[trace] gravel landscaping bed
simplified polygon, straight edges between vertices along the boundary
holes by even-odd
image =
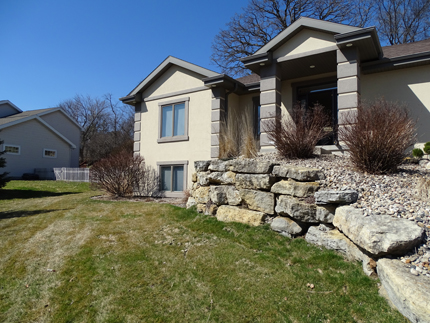
[[[422,200],[417,193],[417,185],[422,178],[430,180],[430,169],[426,169],[425,164],[402,164],[397,173],[385,175],[375,175],[363,173],[356,171],[347,158],[332,155],[317,157],[313,159],[299,159],[285,160],[275,153],[271,153],[258,156],[259,159],[269,160],[281,164],[317,168],[321,169],[327,177],[319,182],[322,190],[330,189],[339,190],[353,189],[359,192],[358,201],[350,206],[362,209],[368,216],[376,216],[380,214],[388,214],[393,217],[404,218],[415,222],[425,229],[426,234],[423,243],[409,254],[401,259],[414,275],[426,275],[430,277],[429,259],[430,255],[430,200]]]

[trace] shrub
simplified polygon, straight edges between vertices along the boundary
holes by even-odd
[[[313,155],[317,142],[333,133],[324,129],[330,125],[330,117],[324,112],[324,108],[320,105],[315,105],[312,109],[307,109],[297,104],[293,109],[291,114],[291,118],[281,116],[277,116],[266,123],[265,130],[268,134],[269,140],[273,141],[275,147],[281,156],[288,158],[311,158]]]
[[[0,189],[6,185],[10,180],[7,176],[10,173],[6,172],[2,172],[4,173],[0,173]],[[0,168],[4,168],[6,165],[6,160],[4,157],[0,157]],[[5,153],[4,151],[0,151],[0,156],[4,154]],[[0,146],[4,143],[2,142],[4,141],[0,140]]]
[[[423,150],[425,154],[430,154],[430,142],[426,142],[424,146]]]
[[[386,101],[382,98],[368,104],[359,104],[357,113],[350,113],[345,118],[346,125],[339,128],[339,137],[348,147],[351,161],[359,170],[376,174],[396,172],[397,168],[408,155],[407,149],[415,143],[416,135],[415,122],[410,118],[407,108],[396,103]]]
[[[115,196],[121,197],[131,195],[135,189],[140,191],[142,178],[144,180],[146,170],[144,160],[141,156],[134,156],[128,152],[122,151],[99,161],[92,166],[91,171],[91,181],[92,185],[102,189]]]
[[[413,157],[418,158],[422,158],[424,154],[423,150],[419,148],[416,148],[412,150],[412,153]]]

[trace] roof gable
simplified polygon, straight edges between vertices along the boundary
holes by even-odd
[[[8,100],[0,100],[0,118],[19,113],[23,112],[22,111],[22,110],[18,108],[18,107]]]
[[[136,87],[131,91],[127,97],[120,99],[124,99],[130,96],[134,96],[138,93],[143,91],[150,85],[159,77],[172,66],[175,65],[201,75],[204,77],[210,77],[218,75],[218,73],[212,71],[194,64],[185,61],[174,57],[173,56],[169,56],[154,70]]]
[[[344,33],[360,30],[361,28],[320,20],[310,18],[306,17],[301,17],[283,31],[262,47],[256,52],[253,54],[256,55],[266,53],[270,51],[273,52],[293,37],[303,29],[309,29],[332,34],[334,35]]]

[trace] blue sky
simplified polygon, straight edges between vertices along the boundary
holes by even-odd
[[[233,15],[247,5],[248,0],[219,0],[215,1],[195,0],[171,1],[125,0],[117,1],[103,0],[36,0],[0,0],[0,100],[8,99],[23,110],[40,109],[55,106],[62,101],[71,98],[77,94],[100,96],[106,93],[112,93],[115,98],[125,96],[169,55],[175,56],[201,66],[217,71],[216,67],[210,64],[211,44],[214,37],[228,22]]]

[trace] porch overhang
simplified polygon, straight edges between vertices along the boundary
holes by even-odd
[[[371,27],[349,32],[335,35],[336,44],[339,49],[342,49],[350,47],[356,47],[359,52],[361,62],[365,62],[380,59],[382,56],[382,50],[378,36],[375,27]]]
[[[221,74],[203,79],[204,85],[209,88],[220,87],[231,92],[239,93],[243,93],[247,92],[247,90],[245,86],[241,83],[237,81],[229,76],[224,74]]]

